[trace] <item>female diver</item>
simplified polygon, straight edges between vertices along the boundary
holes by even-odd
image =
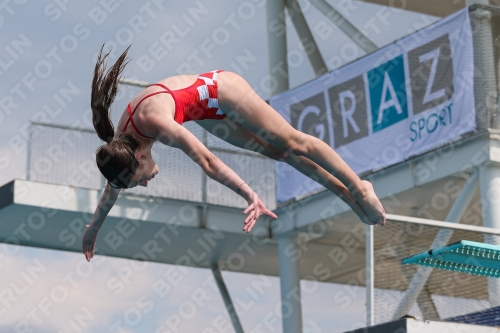
[[[133,98],[121,117],[115,130],[109,116],[109,109],[117,93],[119,77],[127,63],[128,47],[106,73],[107,54],[103,55],[103,46],[98,56],[92,83],[91,104],[93,115],[93,124],[99,138],[106,142],[96,151],[97,166],[108,182],[91,221],[82,239],[83,252],[88,261],[93,257],[97,233],[122,189],[148,185],[158,172],[158,167],[152,158],[151,149],[156,141],[180,149],[198,164],[208,176],[235,191],[248,202],[243,230],[249,233],[260,215],[264,214],[276,219],[276,215],[267,209],[258,196],[239,176],[212,153],[191,133],[182,126],[183,122],[194,120],[207,131],[216,135],[218,126],[225,126],[223,140],[238,147],[251,150],[276,160],[286,162],[300,172],[321,184],[344,200],[365,224],[385,224],[385,212],[370,183],[359,178],[332,148],[319,139],[296,130],[277,112],[256,94],[247,82],[234,72],[216,71],[198,75],[181,75],[167,78],[150,86]]]

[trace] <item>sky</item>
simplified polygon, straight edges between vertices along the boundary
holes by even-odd
[[[268,73],[265,4],[264,0],[131,1],[117,0],[83,1],[56,0],[52,1],[3,0],[0,6],[0,185],[17,178],[25,179],[28,140],[27,131],[30,121],[91,128],[89,103],[90,87],[96,56],[103,42],[112,51],[110,61],[114,60],[128,45],[132,45],[129,55],[132,59],[125,71],[125,77],[151,82],[173,75],[223,69],[239,72],[264,99],[270,98],[263,80]],[[139,264],[130,260],[96,256],[90,264],[80,254],[2,244],[0,248],[0,332],[234,332],[220,295],[214,287],[210,270],[151,263]],[[320,332],[340,332],[364,326],[365,289],[302,280],[303,324]],[[245,332],[281,332],[279,278],[239,273],[222,272],[231,296],[249,305],[239,313]],[[331,5],[342,13],[380,48],[438,19],[433,17],[350,0],[327,0]],[[308,2],[299,2],[330,71],[365,55],[350,40]],[[291,23],[287,18],[287,40],[290,59],[290,88],[314,79],[314,74]],[[156,294],[151,286],[159,280],[174,273],[179,277],[168,296]],[[263,278],[270,287],[255,299],[248,291],[249,286]],[[257,60],[244,67],[238,66],[234,59],[241,55],[250,55]],[[206,301],[199,304],[193,300],[201,288],[206,294]],[[168,47],[161,42],[173,34],[178,38]],[[60,89],[70,89],[73,93],[61,101]],[[340,296],[349,294],[349,302]]]

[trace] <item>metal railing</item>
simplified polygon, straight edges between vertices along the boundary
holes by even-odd
[[[405,296],[413,279],[418,279],[420,266],[402,264],[401,260],[405,257],[418,253],[429,250],[434,239],[443,228],[447,229],[452,235],[449,244],[461,240],[469,240],[479,242],[491,242],[491,238],[500,236],[500,230],[478,226],[437,221],[388,214],[387,218],[391,223],[381,228],[371,227],[372,241],[370,243],[370,233],[367,233],[367,258],[371,253],[372,261],[368,261],[372,274],[368,268],[367,290],[373,294],[367,299],[368,311],[368,319],[372,320],[369,324],[376,324],[394,320],[394,316],[400,303],[405,301]],[[451,320],[455,317],[464,315],[469,313],[482,311],[496,306],[494,301],[499,297],[491,290],[491,283],[495,283],[497,279],[457,272],[438,269],[430,269],[429,276],[418,295],[409,306],[409,311],[404,314],[427,320]]]

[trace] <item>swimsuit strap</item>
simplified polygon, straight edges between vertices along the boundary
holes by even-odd
[[[139,135],[145,138],[155,139],[156,138],[146,136],[141,133],[135,124],[133,120],[133,115],[140,104],[146,99],[152,96],[162,93],[167,93],[171,94],[171,90],[166,87],[160,84],[154,84],[150,86],[154,86],[154,85],[163,87],[167,91],[160,91],[149,94],[140,100],[140,101],[135,107],[133,111],[131,110],[130,103],[128,104],[127,109],[129,114],[129,118],[126,123],[123,130],[124,133],[130,121],[133,127]]]
[[[179,104],[177,100],[176,95],[173,91],[166,86],[160,83],[154,83],[156,84],[152,84],[148,87],[153,86],[158,86],[166,90],[164,93],[169,93],[172,97],[174,101],[175,109],[174,120],[180,124],[182,124],[182,121],[179,122],[175,117],[182,113],[180,112],[178,112],[178,108]]]
[[[158,83],[154,83],[156,84],[152,84],[148,87],[154,86],[158,86],[164,88],[166,91],[166,93],[171,93],[169,94],[173,95],[172,91],[167,87],[165,85]]]

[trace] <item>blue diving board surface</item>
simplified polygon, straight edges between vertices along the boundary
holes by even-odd
[[[464,240],[461,241],[419,253],[402,259],[402,264],[412,264],[430,267],[465,273],[490,277],[500,278],[500,246]]]

